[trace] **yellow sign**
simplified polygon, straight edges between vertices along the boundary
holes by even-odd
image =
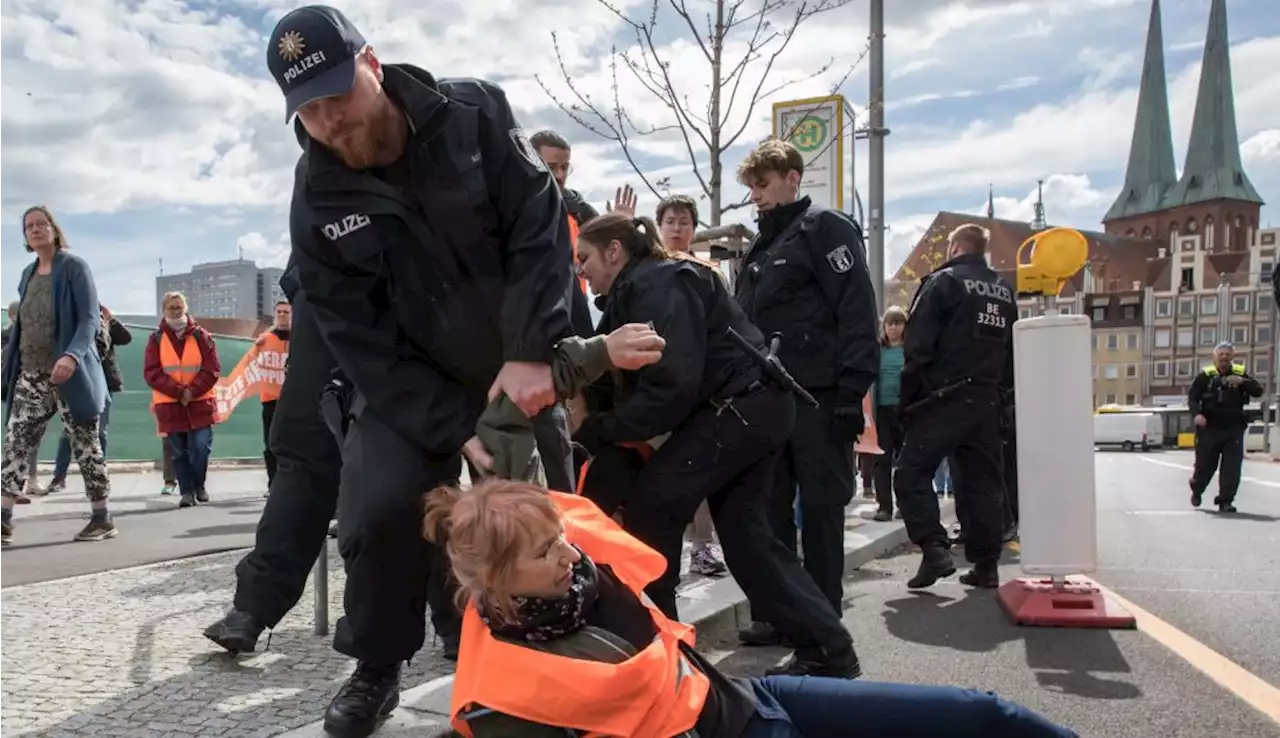
[[[805,169],[801,182],[801,192],[811,198],[815,204],[832,209],[843,210],[845,185],[844,178],[844,118],[845,102],[841,95],[773,103],[773,137],[791,142],[804,157]]]

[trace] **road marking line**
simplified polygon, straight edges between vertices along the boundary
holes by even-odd
[[[1134,616],[1138,629],[1158,642],[1224,688],[1280,726],[1280,689],[1253,674],[1182,631],[1095,581],[1088,580],[1111,597],[1123,608]]]
[[[1139,457],[1140,459],[1149,463],[1190,471],[1195,467],[1182,464],[1144,457]],[[1275,488],[1280,488],[1280,482],[1271,481],[1247,476],[1242,476],[1240,481],[1250,482]]]

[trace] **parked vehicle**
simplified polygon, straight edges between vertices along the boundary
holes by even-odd
[[[1153,448],[1162,448],[1165,442],[1164,433],[1164,423],[1161,417],[1154,413],[1099,413],[1094,415],[1094,430],[1095,446],[1105,448],[1120,448],[1126,451],[1142,450],[1147,451]]]

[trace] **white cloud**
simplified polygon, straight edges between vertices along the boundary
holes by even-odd
[[[272,240],[260,232],[248,232],[236,239],[236,247],[243,258],[255,261],[259,267],[274,267],[283,268],[288,260],[291,244],[290,237],[287,231],[280,233],[276,239]]]

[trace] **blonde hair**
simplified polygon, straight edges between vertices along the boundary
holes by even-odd
[[[969,223],[958,227],[951,232],[948,237],[948,242],[962,245],[968,253],[985,254],[987,249],[990,236],[987,229],[975,224]]]
[[[447,551],[453,574],[459,585],[456,603],[462,610],[470,603],[483,613],[506,624],[517,624],[518,616],[510,585],[520,558],[563,524],[559,510],[543,488],[529,483],[495,478],[485,480],[464,491],[451,487],[441,487],[427,493],[423,526],[424,538]]]
[[[773,171],[784,178],[791,170],[803,175],[804,169],[804,158],[792,143],[777,139],[771,139],[763,142],[742,161],[737,170],[738,179],[741,184],[748,185]]]
[[[182,303],[184,311],[189,310],[189,304],[183,292],[179,291],[169,291],[162,296],[161,307],[162,311],[171,300],[176,299]]]
[[[896,305],[892,305],[885,309],[881,322],[880,342],[882,346],[888,346],[889,343],[885,326],[892,324],[900,324],[905,325],[908,320],[907,311],[901,307]]]
[[[24,246],[29,253],[34,251],[26,237],[26,220],[29,215],[34,212],[42,213],[49,222],[54,236],[55,251],[60,251],[69,248],[65,233],[49,208],[43,204],[30,207],[24,211],[22,218]]]

